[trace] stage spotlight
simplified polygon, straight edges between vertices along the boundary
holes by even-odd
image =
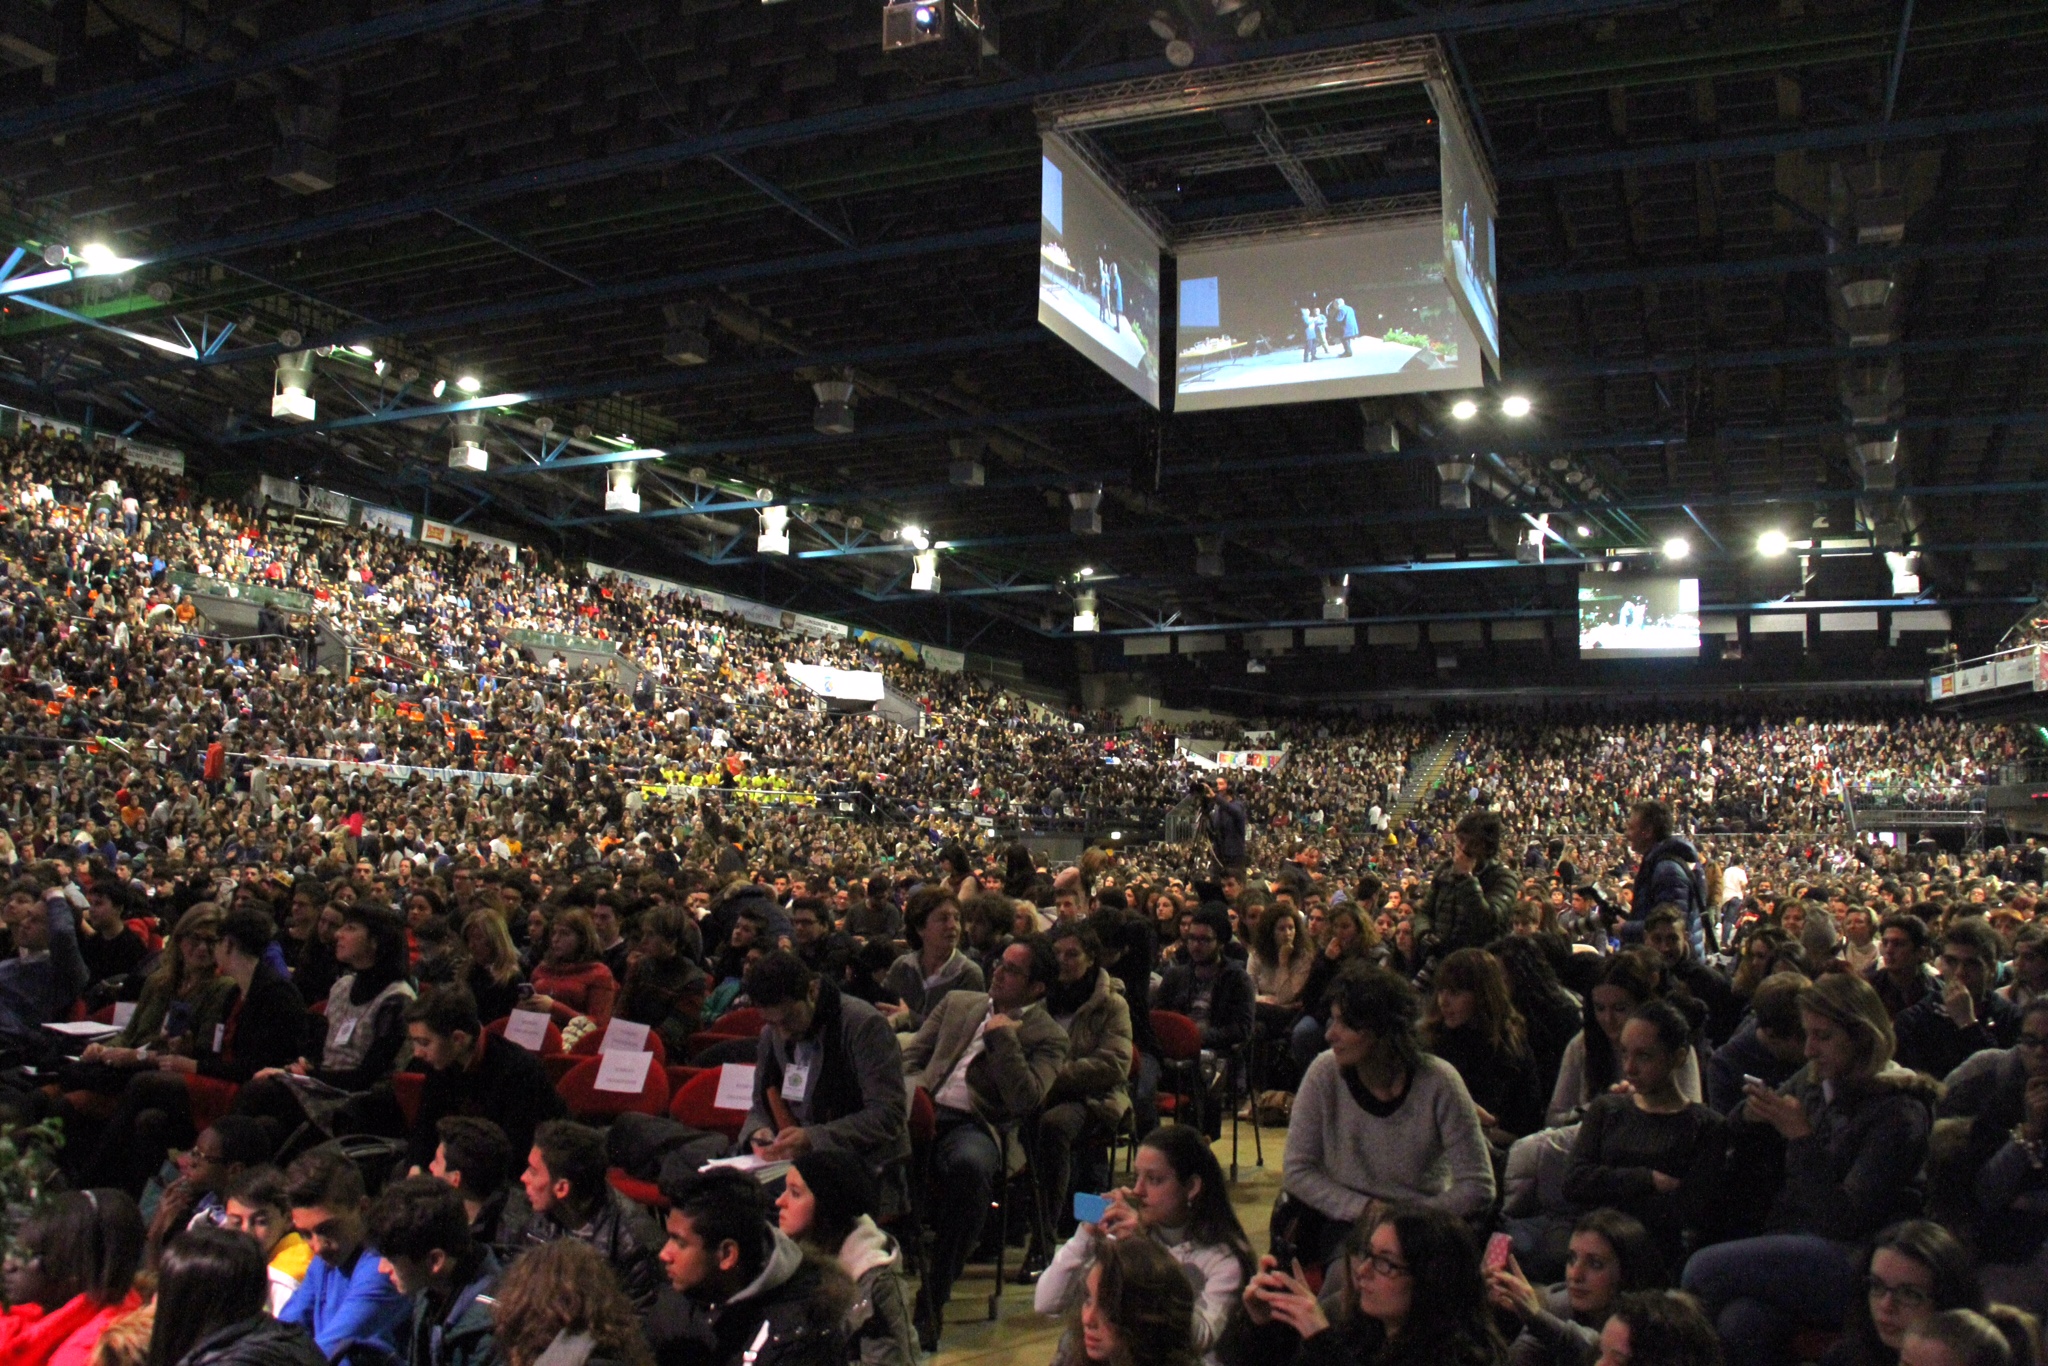
[[[1575,534],[1582,539],[1593,535],[1592,527],[1585,525],[1580,525],[1575,528]]]
[[[1449,412],[1454,419],[1462,422],[1471,420],[1477,416],[1479,410],[1476,402],[1470,399],[1460,399],[1453,404]]]
[[[1528,416],[1532,408],[1531,400],[1525,396],[1517,394],[1508,396],[1500,403],[1503,416],[1513,419],[1518,419]]]
[[[1668,560],[1679,561],[1686,559],[1692,550],[1688,541],[1682,537],[1673,537],[1666,540],[1661,547],[1663,556]]]
[[[466,374],[456,380],[456,387],[463,392],[469,394],[475,394],[479,392],[482,386],[480,380],[473,375]]]
[[[1785,555],[1789,548],[1789,539],[1786,533],[1777,529],[1771,529],[1760,534],[1757,539],[1757,552],[1760,556],[1773,558]]]
[[[447,388],[447,380],[437,378],[430,389],[430,396],[436,399],[443,397]]]

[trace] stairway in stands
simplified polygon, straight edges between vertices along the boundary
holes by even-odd
[[[1469,732],[1462,727],[1448,733],[1436,747],[1412,762],[1397,802],[1390,816],[1391,821],[1398,822],[1407,818],[1422,799],[1435,790],[1468,737]]]

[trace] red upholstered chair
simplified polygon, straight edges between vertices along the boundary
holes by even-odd
[[[89,1018],[96,1023],[110,1025],[114,1023],[114,1017],[115,1005],[111,1003],[92,1012]]]
[[[669,1117],[698,1130],[721,1133],[730,1138],[737,1137],[745,1123],[746,1111],[717,1108],[714,1103],[723,1069],[704,1069],[691,1077],[675,1095],[668,1108]]]
[[[547,1028],[539,1055],[543,1059],[563,1053],[562,1035],[558,1026],[551,1022]],[[484,1034],[503,1036],[509,1021],[508,1016],[487,1023],[484,1027]]]
[[[1152,1030],[1159,1044],[1161,1060],[1173,1086],[1171,1091],[1162,1090],[1157,1102],[1161,1115],[1173,1115],[1177,1122],[1185,1122],[1190,1113],[1199,1116],[1199,1105],[1196,1094],[1200,1087],[1199,1064],[1201,1049],[1201,1028],[1187,1016],[1176,1012],[1154,1009],[1149,1014]]]
[[[602,1062],[598,1057],[579,1060],[557,1084],[556,1088],[568,1107],[572,1118],[582,1122],[603,1123],[627,1112],[659,1116],[667,1110],[670,1101],[666,1070],[650,1064],[640,1090],[633,1094],[597,1090],[595,1085]]]
[[[425,1077],[425,1073],[406,1071],[392,1074],[392,1088],[394,1097],[404,1116],[408,1131],[417,1124]]]
[[[755,1037],[766,1022],[759,1007],[748,1006],[730,1010],[713,1022],[711,1026],[712,1032],[732,1036]]]
[[[237,1084],[188,1072],[183,1078],[195,1131],[207,1128],[216,1120],[232,1111],[239,1091]]]
[[[608,1169],[607,1179],[612,1188],[628,1199],[655,1212],[658,1217],[664,1216],[669,1205],[656,1183],[632,1177],[623,1168],[613,1167]]]
[[[584,1034],[571,1051],[572,1056],[582,1057],[595,1056],[602,1052],[603,1042],[611,1027],[608,1023],[605,1029]],[[655,1054],[655,1067],[665,1067],[667,1062],[666,1048],[659,1034],[651,1030],[646,1037],[646,1050]]]

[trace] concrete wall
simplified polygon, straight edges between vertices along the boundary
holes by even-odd
[[[1082,674],[1080,684],[1083,709],[1088,711],[1109,710],[1118,714],[1126,725],[1144,721],[1157,721],[1172,725],[1184,725],[1207,721],[1234,723],[1242,719],[1215,711],[1171,708],[1162,703],[1158,697],[1141,692],[1145,681],[1138,675],[1110,673]]]

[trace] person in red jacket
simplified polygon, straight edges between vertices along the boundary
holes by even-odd
[[[64,1192],[22,1226],[17,1254],[9,1256],[5,1269],[6,1301],[14,1307],[0,1317],[0,1362],[7,1366],[86,1366],[108,1325],[138,1308],[142,1300],[133,1286],[144,1250],[144,1224],[136,1203],[124,1192],[109,1188]]]
[[[551,1009],[558,1004],[590,1019],[601,1029],[611,1021],[618,983],[601,959],[594,924],[586,911],[571,909],[558,912],[547,925],[547,953],[530,975],[535,994],[529,1003],[534,1009]]]
[[[216,739],[205,750],[201,779],[217,797],[221,791],[226,778],[226,749],[223,741]]]

